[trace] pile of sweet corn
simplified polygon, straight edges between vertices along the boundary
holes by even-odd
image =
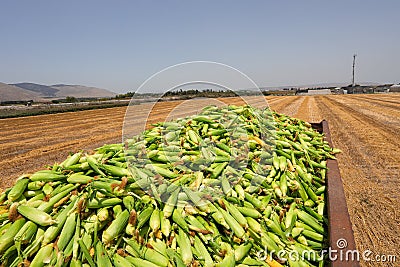
[[[321,134],[313,130],[309,123],[272,112],[268,109],[261,110],[248,106],[231,106],[219,108],[210,105],[199,114],[169,122],[157,123],[151,129],[120,144],[105,145],[92,154],[78,152],[68,157],[65,161],[38,172],[21,176],[12,188],[5,190],[0,197],[0,259],[3,266],[167,266],[324,266],[325,260],[317,255],[327,246],[327,221],[325,207],[326,160],[339,151],[330,147]]]

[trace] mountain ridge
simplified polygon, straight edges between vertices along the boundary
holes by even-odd
[[[7,99],[1,101],[20,101],[27,100],[27,98],[31,97],[31,99],[41,100],[55,98],[64,98],[68,96],[78,98],[102,98],[115,97],[116,93],[106,89],[94,87],[79,85],[58,84],[52,85],[46,85],[34,83],[26,82],[17,83],[11,84],[0,83],[2,85],[2,89],[0,92],[0,99]]]
[[[39,93],[27,90],[16,86],[3,83],[0,82],[0,104],[1,102],[14,101],[27,101],[32,100],[36,101],[40,101],[44,100],[39,96]]]

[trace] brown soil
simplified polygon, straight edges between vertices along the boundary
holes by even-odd
[[[343,181],[350,216],[353,226],[357,247],[361,251],[368,249],[377,254],[393,254],[400,258],[399,240],[400,232],[400,212],[396,211],[400,204],[399,190],[400,186],[400,94],[384,95],[297,96],[275,97],[266,97],[271,108],[279,112],[312,122],[317,122],[323,119],[328,120],[334,145],[344,151],[337,157]],[[127,107],[119,107],[110,109],[93,110],[70,113],[56,114],[0,120],[0,188],[8,188],[19,175],[37,170],[48,164],[62,161],[71,152],[82,150],[89,151],[106,143],[122,142],[122,127]],[[129,120],[130,133],[135,134],[151,123],[170,117],[184,116],[198,112],[199,108],[215,100],[195,100],[189,104],[184,101],[162,102],[151,108],[151,103],[130,107]],[[241,99],[235,98],[217,99],[221,103],[242,104]],[[368,263],[362,261],[362,266],[388,266],[388,264]],[[254,99],[248,103],[265,106],[265,102]],[[146,120],[149,112],[151,113],[150,120]]]

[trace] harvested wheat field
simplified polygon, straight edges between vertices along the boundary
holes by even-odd
[[[315,123],[325,118],[329,124],[334,146],[344,151],[338,157],[338,162],[343,181],[350,217],[353,227],[357,247],[360,252],[369,249],[375,254],[394,255],[400,260],[399,238],[400,234],[400,212],[396,211],[400,204],[399,182],[400,166],[400,95],[392,94],[388,95],[347,95],[266,97],[269,104],[275,111]],[[70,153],[81,149],[90,150],[107,143],[122,142],[122,128],[126,107],[114,108],[0,120],[0,148],[1,152],[0,165],[0,188],[7,188],[20,174],[37,170],[48,164],[63,160]],[[193,106],[200,107],[214,102],[240,104],[241,100],[236,97],[216,100],[194,100],[188,103],[183,101],[161,102],[151,111],[150,122],[162,120],[167,117],[174,118],[187,115],[196,111]],[[142,130],[152,103],[129,107],[130,123],[125,126],[133,130],[128,133],[137,133]],[[261,106],[266,104],[258,99],[250,99],[249,103]],[[368,263],[361,261],[362,266],[378,266],[378,263]],[[381,263],[381,266],[388,266],[388,263]]]

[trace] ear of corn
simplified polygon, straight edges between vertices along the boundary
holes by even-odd
[[[37,224],[43,226],[49,226],[57,222],[48,214],[38,209],[29,206],[21,205],[17,208],[18,211],[21,215]]]
[[[129,211],[125,210],[119,214],[111,224],[103,233],[102,238],[102,242],[107,243],[111,242],[114,239],[120,234],[123,232],[128,222],[129,216]]]
[[[77,215],[76,213],[72,213],[72,214],[68,216],[63,227],[58,240],[57,242],[57,246],[59,250],[64,250],[72,238],[74,234],[76,229],[76,221]]]
[[[68,182],[73,184],[77,183],[82,184],[87,184],[94,179],[93,178],[93,177],[85,175],[78,173],[74,173],[68,177],[67,180]]]
[[[38,210],[42,211],[47,212],[51,211],[56,204],[57,203],[62,199],[68,195],[70,194],[70,192],[77,188],[77,186],[69,185],[68,185],[64,187],[63,186],[61,192],[58,192],[56,195],[53,190],[54,195],[49,199],[49,200],[38,207]]]
[[[182,208],[178,208],[173,211],[172,220],[173,222],[186,232],[190,231],[189,230],[189,227],[184,218],[182,214],[183,212]]]
[[[253,246],[251,242],[247,242],[249,243],[245,243],[236,248],[234,252],[234,257],[236,262],[240,261],[245,257],[247,256],[249,252],[252,247]]]
[[[230,214],[222,209],[220,209],[220,211],[222,214],[225,220],[237,237],[241,238],[245,235],[245,231],[238,221],[233,218]]]
[[[90,200],[89,200],[86,206],[87,208],[92,209],[98,209],[100,208],[113,206],[122,203],[122,200],[119,198],[94,198]]]
[[[76,153],[67,158],[65,161],[60,164],[60,168],[61,167],[67,168],[79,162],[79,160],[82,154],[83,153],[80,152]]]
[[[153,232],[157,232],[160,228],[161,225],[160,212],[157,207],[153,212],[150,217],[150,223],[149,221],[150,228],[151,228]]]
[[[232,253],[230,253],[226,255],[222,261],[216,264],[216,267],[235,267],[235,255]]]
[[[190,266],[191,263],[193,259],[193,253],[192,253],[190,240],[186,233],[183,229],[179,227],[178,233],[177,240],[178,245],[181,251],[181,254],[182,260],[186,266]]]
[[[96,264],[97,262],[98,266],[111,267],[113,266],[111,260],[108,255],[106,250],[101,242],[97,242],[96,246]],[[119,264],[122,264],[121,261],[118,261]],[[115,260],[114,263],[115,265]]]
[[[23,176],[22,178],[18,179],[16,183],[13,187],[8,193],[7,195],[8,201],[12,202],[18,199],[24,192],[29,182],[29,179]]]
[[[142,254],[144,259],[155,264],[159,266],[168,266],[168,258],[164,255],[154,249],[146,248],[144,248],[141,254]]]
[[[313,217],[307,213],[301,210],[298,210],[297,213],[298,218],[311,227],[316,231],[321,234],[325,232],[323,226]]]
[[[137,228],[141,228],[150,218],[154,210],[154,207],[150,205],[140,213],[137,219]]]
[[[52,255],[54,251],[53,246],[53,244],[49,244],[41,248],[35,256],[30,264],[31,267],[39,267],[44,266],[50,263],[51,259],[52,259]]]
[[[115,254],[113,260],[113,262],[114,266],[118,267],[122,267],[129,266],[135,267],[136,266],[132,263],[134,262],[129,261],[129,258],[125,258],[117,254]],[[112,266],[111,264],[110,266]]]
[[[26,220],[22,218],[15,221],[0,238],[0,254],[4,253],[6,249],[7,249],[12,245],[14,241],[14,237],[19,231],[22,228],[26,221]]]
[[[19,256],[21,253],[21,245],[26,244],[28,244],[33,238],[37,231],[38,227],[36,224],[30,221],[29,220],[26,224],[25,223],[14,237],[14,243],[17,250]]]
[[[67,177],[66,176],[52,171],[40,171],[31,175],[29,178],[32,181],[45,181],[43,182],[56,181],[63,180]]]
[[[85,245],[82,240],[78,240],[78,243],[82,252],[84,258],[88,263],[90,266],[91,267],[95,267],[97,266],[94,262],[91,255],[90,254],[90,253]]]

